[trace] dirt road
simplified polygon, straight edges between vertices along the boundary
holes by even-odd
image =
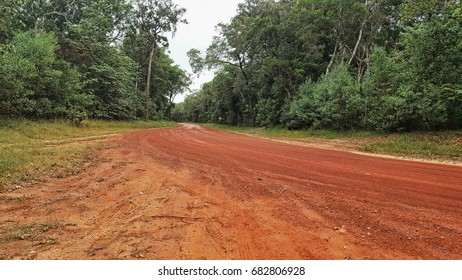
[[[79,175],[63,179],[48,179],[34,186],[0,194],[0,258],[9,259],[462,259],[462,167],[380,158],[339,151],[333,151],[304,147],[222,132],[193,125],[184,125],[177,128],[139,131],[114,136],[109,139],[111,145],[85,166]]]

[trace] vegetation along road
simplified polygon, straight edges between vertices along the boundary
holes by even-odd
[[[172,128],[135,131],[108,137],[110,145],[99,152],[98,156],[85,166],[80,174],[64,178],[44,179],[34,186],[0,194],[1,206],[0,258],[7,259],[248,259],[462,259],[462,219],[462,169],[458,166],[399,160],[361,155],[344,151],[335,151],[300,146],[220,131],[195,125],[185,125]]]

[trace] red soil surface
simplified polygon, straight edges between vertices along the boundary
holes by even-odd
[[[218,131],[194,125],[183,125],[172,129],[148,130],[126,133],[108,138],[112,144],[101,151],[78,175],[62,179],[49,179],[34,186],[0,194],[0,258],[9,259],[328,259],[462,259],[462,167],[375,157],[346,152],[305,147]]]

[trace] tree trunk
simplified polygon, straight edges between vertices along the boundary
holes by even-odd
[[[371,11],[368,6],[369,2],[370,1],[366,0],[365,3],[365,5],[367,9],[367,13],[371,13],[370,15],[366,15],[363,20],[361,24],[358,37],[356,43],[352,52],[352,54],[348,63],[350,66],[355,57],[359,47],[360,43],[362,39],[365,26],[369,19],[370,20],[372,16],[372,10],[374,7],[371,8]]]
[[[145,118],[147,122],[150,118],[150,114],[151,98],[150,94],[151,88],[152,64],[154,55],[155,47],[155,43],[153,43],[151,49],[150,55],[149,57],[148,70],[146,86],[146,107]]]
[[[325,74],[327,75],[329,73],[334,61],[339,45],[339,39],[337,39],[335,45],[333,53],[331,57],[331,59],[326,69],[326,73]]]
[[[177,95],[177,94],[170,93],[169,96],[168,102],[166,110],[166,114],[168,121],[171,121],[171,115],[174,104],[174,100]]]
[[[359,47],[359,45],[362,39],[363,31],[366,22],[366,18],[362,23],[360,29],[357,41],[352,52],[352,54],[348,63],[348,65],[351,65],[352,62],[355,57]]]

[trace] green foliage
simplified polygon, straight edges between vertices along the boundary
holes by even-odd
[[[135,89],[135,82],[137,71],[137,67],[135,63],[121,51],[114,47],[103,45],[95,45],[94,54],[95,59],[92,65],[88,68],[86,77],[88,82],[85,88],[95,96],[95,101],[91,111],[90,117],[100,119],[112,119],[116,120],[133,119],[137,117],[136,112],[142,109],[141,93]]]
[[[384,48],[380,47],[375,47],[369,57],[369,65],[363,84],[363,92],[365,96],[365,117],[363,121],[366,127],[376,130],[395,130],[399,128],[401,116],[404,112],[402,107],[405,105],[406,99],[396,93],[399,91],[401,75],[406,69],[397,58],[388,54]]]
[[[132,52],[134,60],[138,62],[140,67],[147,68],[144,76],[146,97],[146,101],[145,120],[151,119],[151,110],[157,110],[157,114],[153,114],[155,119],[163,114],[163,109],[161,105],[163,99],[159,93],[159,89],[154,89],[151,85],[156,78],[161,79],[153,69],[156,62],[155,54],[163,54],[158,51],[160,46],[168,47],[168,40],[165,34],[168,33],[175,34],[178,24],[187,22],[183,17],[186,10],[180,7],[170,0],[137,0],[134,7],[130,26],[126,43],[140,42],[145,48],[136,48],[147,52],[148,55],[144,56],[144,53],[136,53]],[[170,110],[173,104],[168,101],[166,113],[168,118],[170,118]],[[168,100],[172,101],[170,90]],[[151,102],[153,95],[155,99],[153,105]]]
[[[82,93],[79,73],[68,63],[57,58],[55,53],[57,46],[56,38],[52,34],[41,32],[28,32],[17,34],[9,45],[7,45],[1,59],[0,71],[1,75],[2,93],[0,98],[2,115],[31,118],[41,118],[70,117],[76,109],[82,113],[92,100]]]
[[[242,99],[243,101],[243,94],[241,90],[242,85],[238,84],[241,80],[235,79],[239,74],[239,70],[231,66],[227,66],[223,70],[218,72],[212,81],[203,85],[201,90],[193,94],[186,97],[184,102],[176,109],[174,110],[175,120],[187,121],[206,122],[212,122],[233,125],[241,125],[245,124],[244,115],[249,112],[248,108],[243,107]]]
[[[289,129],[314,128],[330,128],[344,130],[359,126],[364,107],[364,101],[361,97],[359,90],[359,86],[349,72],[348,67],[344,64],[335,66],[332,72],[321,78],[319,82],[315,83],[309,81],[300,88],[300,93],[298,98],[292,102],[288,110],[283,117]]]
[[[167,45],[169,40],[162,34],[166,32],[174,32],[185,10],[178,7],[171,1],[141,0],[137,1],[119,0],[105,0],[97,1],[75,0],[39,1],[31,0],[4,0],[0,6],[0,81],[2,85],[0,89],[0,116],[37,119],[68,118],[77,126],[86,118],[122,120],[139,118],[144,115],[146,101],[141,91],[147,87],[143,82],[147,75],[146,52],[150,48],[152,41]],[[151,94],[156,96],[154,107],[158,119],[168,118],[174,95],[188,86],[188,79],[182,70],[174,66],[165,49],[157,53],[160,59],[159,63],[155,63],[148,69],[159,68],[163,70],[158,75],[155,71],[151,78],[156,81],[156,87],[152,87]]]
[[[217,27],[219,32],[203,58],[198,50],[191,50],[189,54],[193,70],[220,67],[230,79],[227,83],[232,89],[227,91],[214,86],[208,87],[197,93],[201,97],[194,100],[195,107],[223,113],[223,100],[236,100],[235,111],[242,120],[237,123],[270,127],[284,124],[291,129],[314,128],[342,129],[363,128],[381,131],[431,130],[462,127],[461,122],[462,33],[460,24],[462,7],[460,1],[427,1],[403,0],[368,1],[306,0],[292,1],[248,0],[240,4],[236,15],[229,24],[221,24]],[[186,116],[190,107],[183,106],[183,112]],[[201,107],[201,100],[208,104]],[[211,117],[207,121],[218,122]],[[217,75],[212,84],[220,79]]]
[[[168,33],[174,34],[178,24],[185,23],[185,10],[170,0],[106,0],[98,1],[76,0],[43,1],[27,0],[4,0],[0,8],[0,115],[35,119],[68,118],[77,126],[87,118],[112,119],[176,119],[227,124],[271,127],[285,125],[293,129],[317,127],[342,130],[356,128],[389,131],[456,129],[462,128],[462,11],[461,1],[413,0],[300,0],[296,1],[246,0],[239,4],[237,12],[230,22],[217,24],[217,33],[204,55],[194,48],[188,53],[193,71],[198,73],[205,69],[217,69],[215,78],[176,109],[172,99],[190,85],[188,74],[173,63],[168,54]]]
[[[268,127],[280,124],[280,120],[284,105],[296,94],[297,89],[295,88],[303,79],[303,75],[297,71],[297,68],[304,68],[295,61],[293,62],[269,57],[263,60],[260,68],[256,74],[255,83],[258,83],[260,89],[258,93],[259,99],[257,106],[258,111],[257,122],[259,125]]]
[[[12,39],[15,32],[20,31],[23,27],[19,18],[21,11],[20,7],[21,7],[22,0],[3,0],[0,6],[0,45],[7,43]]]
[[[435,17],[430,21],[424,22],[409,29],[403,34],[402,39],[405,48],[403,52],[404,59],[407,60],[420,79],[430,82],[435,85],[452,84],[460,83],[460,79],[462,72],[462,56],[460,55],[462,50],[462,27],[458,21],[454,20],[451,12],[448,8],[446,14]]]
[[[461,96],[456,89],[460,87],[460,79],[462,75],[461,44],[462,38],[461,25],[452,19],[455,7],[449,6],[444,12],[431,17],[428,13],[432,13],[433,9],[424,9],[429,17],[422,17],[402,35],[402,42],[403,50],[387,53],[382,47],[376,47],[369,58],[369,68],[364,82],[364,86],[368,107],[365,123],[368,127],[381,130],[403,130],[455,128],[461,128]],[[421,10],[417,15],[425,13]],[[424,8],[430,6],[420,6]]]

